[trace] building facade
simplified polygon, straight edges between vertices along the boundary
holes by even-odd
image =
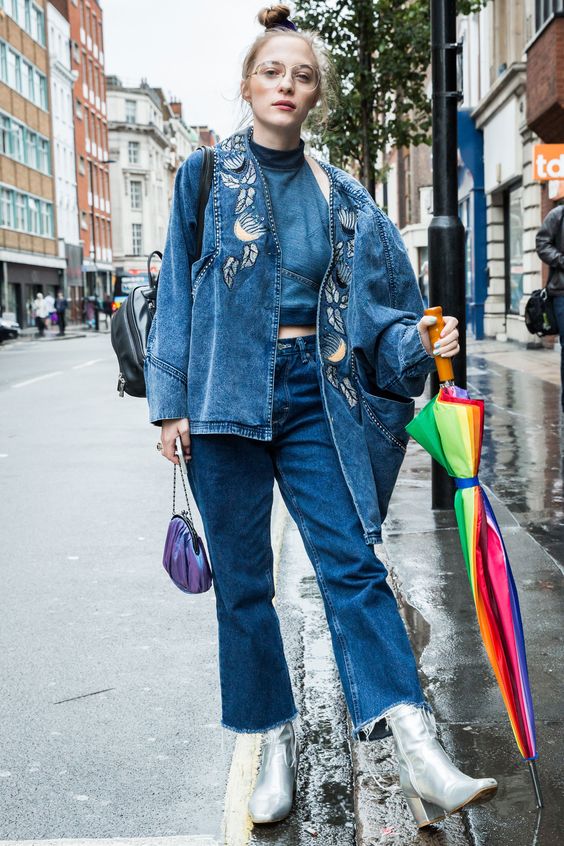
[[[174,178],[179,165],[200,142],[199,134],[185,123],[182,117],[182,105],[178,102],[169,103],[160,89],[151,87],[145,80],[138,86],[126,86],[114,75],[107,78],[110,157],[115,161],[110,170],[113,208],[112,225],[117,281],[123,280],[123,294],[147,271],[147,257],[152,251],[164,249]]]
[[[487,270],[487,289],[484,305],[484,332],[488,336],[530,343],[532,339],[524,324],[524,309],[531,292],[541,286],[544,269],[536,253],[535,238],[544,216],[558,199],[564,196],[564,185],[543,184],[533,178],[533,147],[541,141],[564,143],[564,71],[561,57],[564,44],[564,2],[560,0],[491,0],[480,13],[459,18],[459,36],[464,48],[464,107],[470,116],[475,135],[473,145],[467,142],[467,157],[478,162],[480,149],[483,163],[483,191],[486,210],[485,247]],[[484,251],[477,231],[473,250]]]
[[[65,276],[63,285],[65,296],[72,300],[70,292],[81,286],[82,251],[79,231],[74,133],[74,84],[77,73],[71,70],[70,29],[67,0],[51,0],[47,4],[47,26],[50,78],[53,160],[55,182],[56,212],[59,256],[66,258]]]
[[[41,0],[0,0],[0,312],[15,316],[22,327],[32,325],[31,304],[38,291],[55,294],[63,282],[65,259],[58,253],[52,154],[52,133],[49,109],[49,64],[47,48],[45,3]]]
[[[82,275],[82,290],[78,292],[74,305],[78,312],[80,297],[96,295],[99,299],[112,288],[113,257],[112,245],[107,107],[104,63],[103,10],[98,0],[67,0],[70,24],[72,70],[77,72],[74,87],[74,116],[77,171],[77,189],[80,239],[83,252]]]

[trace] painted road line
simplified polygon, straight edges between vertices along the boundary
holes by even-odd
[[[43,380],[62,374],[62,371],[55,371],[18,383],[12,385],[11,388],[19,388]],[[4,841],[0,841],[1,844]]]
[[[22,840],[0,840],[0,846],[221,846],[212,836],[187,835],[187,836],[153,837],[123,838],[101,839],[92,838],[76,839],[44,839]]]
[[[225,797],[222,830],[223,843],[229,846],[247,846],[253,826],[247,807],[254,785],[258,771],[262,734],[238,733],[236,741],[229,773]],[[285,525],[288,517],[288,513],[281,497],[278,495],[272,530],[272,545],[274,558],[273,569],[274,584],[276,588]],[[222,731],[228,730],[222,727]]]
[[[92,360],[76,365],[73,366],[72,369],[81,369],[81,368],[90,366],[99,362],[104,361],[103,357],[96,359]]]

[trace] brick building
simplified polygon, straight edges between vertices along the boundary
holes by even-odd
[[[85,296],[95,294],[100,298],[111,291],[113,266],[111,228],[111,218],[106,90],[104,66],[103,13],[99,0],[68,0],[71,40],[72,69],[78,73],[74,88],[76,168],[80,237],[83,248],[83,282]]]
[[[49,111],[49,62],[46,46],[45,3],[41,0],[0,0],[0,312],[14,314],[23,327],[31,323],[30,303],[38,291],[55,294],[61,285],[66,262],[58,253],[55,211],[55,194],[53,174],[51,121]]]

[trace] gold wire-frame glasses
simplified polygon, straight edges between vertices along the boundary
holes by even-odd
[[[274,87],[279,83],[280,79],[285,78],[287,71],[286,65],[282,61],[273,60],[259,63],[253,72],[246,76],[257,75],[264,84],[270,87]],[[318,87],[320,79],[318,68],[306,63],[290,66],[293,84],[305,90],[313,91]]]

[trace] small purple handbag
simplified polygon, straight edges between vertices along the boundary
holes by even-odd
[[[163,554],[163,565],[175,585],[184,592],[192,594],[203,593],[211,588],[212,580],[212,574],[204,545],[196,530],[190,510],[188,494],[184,477],[186,466],[181,447],[178,451],[183,468],[180,472],[187,505],[187,511],[176,512],[175,504],[176,490],[176,473],[177,465],[174,464],[172,517],[169,524]]]

